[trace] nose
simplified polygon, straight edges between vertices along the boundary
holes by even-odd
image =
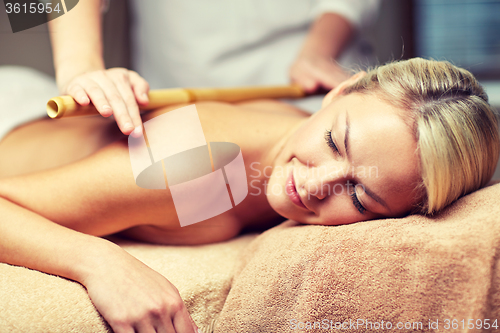
[[[313,196],[321,200],[333,194],[340,194],[344,192],[349,184],[350,174],[350,166],[346,163],[334,163],[336,164],[318,166],[309,168],[307,173],[307,177],[301,188],[305,190],[308,196]]]

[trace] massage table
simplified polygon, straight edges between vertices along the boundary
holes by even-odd
[[[495,324],[500,330],[500,183],[465,196],[434,217],[410,216],[403,218],[377,220],[339,226],[307,226],[288,221],[261,234],[246,234],[226,242],[200,246],[164,246],[147,244],[116,238],[109,238],[131,254],[165,276],[177,287],[195,322],[205,332],[290,332],[295,331],[320,332],[344,325],[342,331],[348,332],[373,331],[382,325],[413,327],[402,331],[441,332],[493,332]],[[83,286],[70,280],[21,267],[0,264],[0,332],[111,332],[109,327],[93,306]]]
[[[500,184],[495,184],[463,197],[440,213],[431,217],[413,215],[402,218],[383,219],[338,226],[308,226],[289,221],[259,234],[245,234],[226,242],[200,246],[164,246],[141,243],[114,237],[108,238],[169,279],[178,289],[196,324],[205,332],[291,332],[295,331],[322,332],[340,329],[345,332],[384,331],[390,323],[392,330],[401,327],[399,331],[444,332],[493,332],[500,328]],[[109,327],[96,310],[82,285],[73,281],[22,267],[0,264],[0,332],[87,332],[98,333],[111,332]]]

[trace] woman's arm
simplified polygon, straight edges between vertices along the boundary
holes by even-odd
[[[102,35],[101,0],[80,1],[71,11],[49,23],[57,83],[62,94],[70,94],[80,105],[88,105],[91,101],[103,116],[107,117],[113,114],[122,132],[128,136],[135,128],[138,135],[141,130],[141,120],[137,103],[148,104],[147,94],[149,89],[148,83],[135,72],[122,68],[105,69],[103,57]]]
[[[96,308],[107,321],[115,332],[149,332],[154,330],[171,332],[175,328],[175,332],[198,332],[176,288],[167,279],[127,253],[118,246],[104,239],[83,234],[56,224],[37,214],[15,204],[0,196],[0,234],[2,235],[0,243],[0,262],[26,267],[48,273],[65,277],[79,282],[86,287],[89,295]]]
[[[293,82],[300,84],[307,92],[313,92],[322,86],[327,89],[332,89],[349,77],[340,66],[336,64],[335,59],[339,55],[350,40],[354,32],[354,28],[349,21],[340,15],[333,13],[325,13],[315,21],[309,31],[308,35],[296,60],[290,70],[290,76]]]

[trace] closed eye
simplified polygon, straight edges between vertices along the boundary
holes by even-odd
[[[331,130],[326,129],[324,136],[327,144],[334,152],[335,153],[339,154],[339,151],[337,147],[333,141],[331,135]]]
[[[366,208],[363,206],[358,198],[354,186],[353,192],[350,194],[353,204],[360,213],[363,214],[366,212]],[[335,153],[340,154],[340,153],[337,147],[333,141],[331,135],[331,130],[326,129],[325,134],[325,139],[327,144]]]
[[[362,214],[364,214],[366,210],[366,208],[362,205],[357,196],[356,191],[355,191],[351,194],[350,195],[354,205],[358,211]]]

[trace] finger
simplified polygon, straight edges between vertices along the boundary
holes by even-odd
[[[118,90],[114,82],[107,77],[105,79],[101,79],[99,83],[104,91],[107,99],[110,103],[111,108],[116,121],[119,127],[123,134],[128,135],[132,132],[135,128],[133,124],[123,97]]]
[[[133,327],[128,325],[110,325],[114,333],[135,333],[135,331]]]
[[[332,89],[339,85],[342,82],[349,78],[349,75],[345,72],[338,66],[330,63],[327,63],[320,67],[314,67],[311,72],[311,75],[316,79],[319,84],[328,89]]]
[[[85,92],[89,97],[91,101],[98,111],[102,116],[107,117],[112,116],[113,112],[109,102],[101,86],[94,81],[87,79],[83,79],[81,85]]]
[[[199,333],[201,333],[201,331],[198,327],[190,315],[189,317],[191,321],[191,323],[193,327],[194,332]]]
[[[315,78],[310,75],[303,75],[291,80],[295,83],[299,84],[306,93],[313,93],[317,89],[319,85],[318,81],[314,79]]]
[[[160,333],[176,333],[176,332],[172,324],[170,322],[170,325],[167,325],[159,324],[154,327],[155,328],[155,332]]]
[[[173,323],[175,328],[175,332],[180,333],[198,333],[196,328],[195,330],[195,326],[193,326],[194,321],[192,319],[186,307],[185,307],[180,311],[176,312],[173,319]]]
[[[87,94],[83,88],[78,84],[74,84],[74,85],[69,86],[67,90],[67,93],[74,98],[77,103],[83,106],[90,104],[90,100]]]
[[[181,331],[176,331],[173,324],[170,312],[168,311],[168,307],[162,307],[160,310],[156,311],[152,317],[151,318],[152,324],[156,331],[156,332],[163,333],[184,333]]]
[[[146,321],[147,322],[141,321],[134,325],[134,332],[137,333],[152,333],[161,332],[163,333],[163,331],[158,331],[150,322]]]
[[[130,84],[128,80],[126,81],[122,80],[114,81],[116,87],[118,91],[122,97],[126,105],[127,110],[130,118],[134,127],[132,134],[134,137],[138,137],[142,132],[142,120],[140,114],[139,108],[136,101],[134,93]]]
[[[166,316],[162,318],[158,320],[158,321],[155,325],[156,332],[161,333],[184,333],[181,331],[176,331],[170,317]]]
[[[135,95],[138,102],[142,104],[148,104],[149,102],[148,94],[150,88],[148,82],[137,73],[133,71],[129,71],[129,76],[131,85]]]
[[[318,88],[319,84],[312,74],[314,69],[309,62],[299,62],[301,63],[294,64],[291,69],[290,74],[291,81],[301,86],[302,88],[307,94],[312,93]]]

